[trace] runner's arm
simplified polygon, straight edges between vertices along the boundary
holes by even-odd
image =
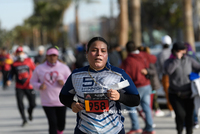
[[[61,93],[60,92],[59,98],[61,103],[66,106],[70,108],[71,108],[72,103],[75,102],[77,102],[73,100],[74,96],[75,95],[65,95]]]
[[[122,103],[127,106],[131,107],[136,106],[138,106],[140,102],[140,97],[138,93],[138,95],[130,94],[125,94],[121,92],[120,93],[120,97],[119,102]]]
[[[139,105],[140,101],[140,97],[136,87],[132,80],[129,76],[124,70],[122,73],[122,75],[125,80],[129,80],[128,81],[130,85],[126,87],[121,90],[119,90],[120,95],[119,102],[120,102],[126,105],[131,107]],[[123,81],[123,79],[120,80]]]

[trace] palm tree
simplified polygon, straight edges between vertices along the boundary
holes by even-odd
[[[64,37],[61,35],[63,34],[60,29],[62,28],[63,24],[63,18],[65,10],[68,8],[71,2],[71,0],[58,0],[56,1],[52,0],[48,1],[44,0],[34,0],[34,14],[25,21],[26,26],[27,25],[30,25],[33,29],[33,42],[35,43],[34,46],[40,45],[40,43],[44,44],[49,43],[54,44],[58,44],[59,40]]]
[[[140,15],[141,5],[140,0],[131,0],[131,5],[132,17],[131,15],[132,19],[132,23],[131,21],[132,27],[132,36],[134,43],[135,41],[136,46],[141,46],[141,18],[140,20],[141,13]]]
[[[194,35],[193,24],[192,9],[192,1],[190,0],[182,0],[183,6],[183,10],[184,26],[184,36],[185,42],[188,42],[193,48],[193,50],[195,50],[194,39]]]
[[[121,46],[125,46],[128,40],[128,25],[129,27],[128,22],[128,7],[127,7],[128,5],[127,0],[119,0],[118,3],[119,1],[120,10],[119,21],[120,25],[119,30],[119,43]]]

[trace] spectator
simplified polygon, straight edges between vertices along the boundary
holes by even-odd
[[[38,54],[35,58],[34,63],[35,61],[36,66],[42,63],[43,61],[44,63],[45,55],[45,47],[41,45],[41,46],[38,47]]]
[[[159,73],[162,83],[163,89],[164,89],[167,102],[167,106],[170,112],[169,113],[169,117],[170,115],[173,119],[175,116],[175,115],[172,107],[170,103],[168,95],[169,81],[169,77],[167,73],[165,71],[164,66],[164,62],[170,57],[171,51],[170,44],[171,46],[172,41],[170,36],[166,35],[164,36],[163,36],[161,40],[163,47],[163,48],[162,52],[158,54],[157,58],[158,58],[157,62],[158,72],[160,72],[160,75]]]
[[[198,61],[199,63],[199,60],[196,55],[195,53],[192,49],[191,45],[189,43],[185,43],[186,49],[186,54],[191,57]],[[195,113],[195,109],[193,114],[194,120],[194,128],[199,128],[198,117],[196,111]]]
[[[131,119],[132,127],[130,131],[126,134],[133,134],[137,133],[148,134],[154,134],[155,132],[153,129],[153,125],[152,114],[150,106],[150,95],[152,91],[151,85],[150,84],[150,80],[146,77],[148,76],[148,72],[149,64],[151,63],[155,63],[156,61],[156,57],[153,55],[148,54],[144,52],[140,52],[133,41],[129,41],[126,45],[126,49],[128,53],[128,55],[126,59],[122,62],[122,64],[121,68],[125,70],[126,72],[131,78],[137,88],[141,99],[141,103],[140,104],[145,114],[145,118],[146,117],[144,130],[140,129],[139,125],[138,118],[137,114],[135,113],[136,109],[135,107],[127,107],[127,110],[130,110],[129,115]]]
[[[118,67],[121,65],[121,59],[119,54],[116,50],[115,47],[117,46],[111,45],[109,51],[108,55],[109,53],[108,57],[109,55],[109,61],[111,65]]]
[[[193,98],[191,98],[191,82],[189,78],[189,74],[193,71],[198,72],[200,71],[200,64],[194,59],[193,58],[186,55],[186,48],[183,42],[177,42],[173,44],[172,53],[169,59],[165,61],[164,65],[166,73],[169,75],[169,79],[170,83],[169,88],[169,100],[175,112],[175,117],[176,129],[178,134],[182,134],[184,124],[185,122],[186,129],[186,133],[188,134],[192,134],[193,128],[193,117],[194,107]]]
[[[62,49],[62,53],[61,58],[63,62],[64,60],[64,63],[66,63],[68,67],[72,70],[74,69],[74,63],[76,62],[76,58],[75,58],[73,49],[69,47],[69,48],[66,49],[64,46]]]
[[[85,55],[86,51],[85,50],[86,46],[85,48],[86,44],[82,44],[84,45],[78,46],[77,51],[75,55],[76,60],[75,64],[75,68],[80,68],[85,66],[88,65],[87,59]]]
[[[160,109],[159,105],[157,101],[157,90],[161,90],[162,88],[161,84],[159,80],[157,70],[155,64],[151,63],[150,62],[149,68],[147,70],[151,76],[150,79],[151,86],[152,88],[153,93],[154,91],[153,100],[153,106],[155,110],[155,116],[160,117],[165,115],[165,113],[161,110]],[[148,53],[149,55],[150,53],[150,49],[149,47],[145,47],[144,46],[143,51]]]

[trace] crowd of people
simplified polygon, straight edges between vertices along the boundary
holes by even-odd
[[[42,107],[47,118],[49,129],[49,134],[63,134],[65,127],[66,111],[67,107],[71,108],[74,113],[77,113],[77,123],[74,130],[74,134],[97,133],[108,133],[125,134],[124,125],[124,118],[121,109],[121,104],[125,105],[131,121],[131,129],[126,134],[155,134],[153,116],[169,116],[175,119],[177,134],[182,134],[183,128],[186,127],[186,134],[192,134],[193,127],[198,125],[198,116],[194,109],[193,97],[191,99],[191,81],[188,76],[191,72],[200,72],[200,65],[194,51],[189,43],[177,42],[172,43],[171,37],[166,35],[161,38],[161,43],[163,47],[162,51],[156,56],[152,54],[149,47],[142,46],[138,47],[133,41],[127,41],[125,49],[116,44],[109,44],[103,37],[93,37],[89,42],[77,47],[74,57],[66,56],[65,49],[61,52],[57,46],[52,46],[46,49],[43,45],[38,47],[38,54],[33,60],[24,52],[23,47],[19,46],[15,51],[14,56],[10,55],[4,46],[0,52],[0,63],[2,86],[5,91],[15,77],[15,87],[17,104],[22,120],[22,127],[26,126],[27,122],[25,108],[23,101],[24,96],[27,96],[29,106],[27,110],[29,120],[33,121],[34,109],[36,106],[36,91],[39,92]],[[157,90],[164,90],[166,97],[169,114],[165,115],[157,101]],[[138,113],[141,117],[143,111],[144,128],[141,128],[138,119]],[[77,100],[74,100],[74,96],[77,96]],[[142,108],[142,111],[138,109],[138,106]]]

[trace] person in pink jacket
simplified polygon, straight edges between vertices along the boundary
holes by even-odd
[[[65,127],[66,107],[60,102],[59,98],[59,94],[64,84],[68,77],[71,73],[71,71],[68,66],[62,63],[58,60],[58,57],[59,53],[57,47],[51,47],[47,49],[45,62],[37,66],[33,73],[33,75],[30,81],[34,88],[40,92],[40,96],[42,105],[45,113],[48,120],[49,128],[49,134],[63,134],[63,131]]]

